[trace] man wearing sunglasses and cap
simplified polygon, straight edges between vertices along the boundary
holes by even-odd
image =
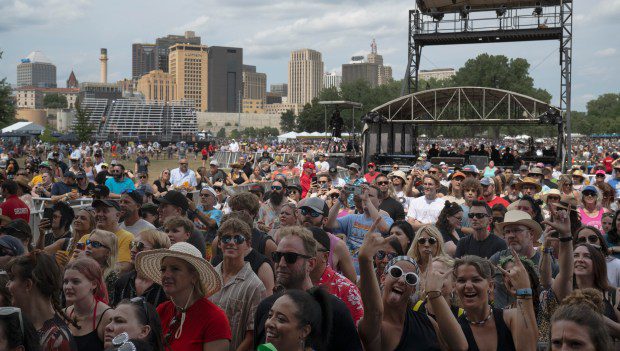
[[[310,274],[315,269],[317,252],[317,243],[308,229],[297,226],[281,228],[280,233],[281,239],[276,250],[272,255],[276,270],[276,286],[283,290],[308,290],[314,286]],[[329,302],[332,312],[332,331],[326,342],[326,350],[334,351],[339,350],[357,351],[363,349],[351,314],[345,303],[336,296],[329,294]],[[280,294],[274,294],[261,301],[256,310],[254,341],[254,348],[265,342],[266,333],[265,328],[265,323],[269,316],[269,312]]]

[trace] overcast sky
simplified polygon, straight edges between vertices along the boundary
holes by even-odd
[[[372,37],[376,38],[379,53],[383,55],[385,64],[392,65],[395,79],[403,78],[407,59],[408,10],[414,7],[414,1],[318,0],[304,2],[279,0],[177,0],[171,1],[147,0],[0,0],[0,50],[5,51],[0,64],[0,77],[7,77],[10,83],[16,82],[16,64],[31,51],[40,50],[56,65],[59,86],[64,87],[70,71],[74,70],[79,81],[99,81],[99,48],[108,47],[108,61],[109,82],[131,76],[131,44],[137,42],[154,42],[155,38],[169,34],[182,34],[186,29],[195,31],[205,45],[236,46],[244,48],[244,64],[257,65],[257,71],[267,73],[268,84],[287,82],[287,64],[291,49],[309,48],[321,51],[327,71],[337,70],[353,56],[369,53]],[[603,93],[620,91],[620,0],[575,0],[573,72],[573,105],[575,110],[584,110],[587,101]],[[547,89],[553,96],[553,103],[558,103],[560,75],[557,41],[544,42],[426,47],[423,52],[422,69],[445,67],[460,68],[466,60],[484,52],[526,58],[532,65],[531,73],[537,86]]]

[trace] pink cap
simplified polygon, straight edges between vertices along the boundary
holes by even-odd
[[[598,174],[606,175],[606,172],[603,170],[597,170],[595,173],[595,175],[600,175]]]

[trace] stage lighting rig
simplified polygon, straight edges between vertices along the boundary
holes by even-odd
[[[539,116],[539,124],[548,125],[556,125],[562,123],[562,117],[559,110],[551,108],[550,107],[547,111]]]
[[[460,15],[462,19],[467,19],[469,15],[471,8],[471,6],[467,5],[460,10]]]
[[[538,2],[535,4],[536,6],[533,12],[533,15],[540,16],[542,15],[543,10],[542,6],[540,2]]]
[[[387,118],[375,111],[372,111],[366,114],[367,115],[362,116],[361,121],[368,124],[377,123],[387,122]]]
[[[507,9],[506,5],[502,5],[497,9],[496,10],[496,14],[498,18],[502,17],[506,14],[507,10]]]

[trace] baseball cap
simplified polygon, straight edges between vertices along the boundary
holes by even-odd
[[[448,176],[449,181],[450,180],[456,177],[460,177],[465,178],[466,176],[463,172],[459,171],[456,171]]]
[[[75,173],[71,171],[68,171],[64,173],[64,177],[67,177],[76,178],[76,177]]]
[[[19,256],[24,254],[25,250],[23,245],[19,239],[10,235],[5,235],[1,237],[0,238],[0,246],[10,250],[14,253],[14,256]]]
[[[185,195],[178,191],[174,190],[170,190],[162,197],[155,199],[155,203],[162,204],[170,204],[174,206],[180,207],[182,209],[186,211],[188,208],[188,201]]]
[[[366,166],[371,167],[376,167],[375,163],[371,162]]]
[[[480,173],[475,165],[465,165],[462,169],[461,171],[464,172],[477,173],[475,174]]]
[[[265,191],[262,185],[256,184],[255,184],[251,186],[250,187],[249,191],[252,192],[254,191],[264,193]]]
[[[82,179],[86,178],[86,177],[85,173],[81,172],[80,172],[75,175],[76,179]]]
[[[306,198],[302,203],[301,201],[299,208],[307,207],[317,212],[322,214],[323,216],[327,216],[329,213],[329,209],[325,201],[317,197],[309,197],[311,198]]]
[[[329,173],[337,173],[337,169],[336,167],[333,167],[329,168]]]
[[[481,179],[480,184],[484,186],[488,186],[494,184],[494,183],[490,177],[485,177]]]
[[[219,167],[219,164],[217,160],[214,160],[210,161],[209,165]]]
[[[122,193],[127,195],[139,206],[141,206],[143,203],[143,196],[140,191],[136,190],[133,190]]]
[[[348,169],[351,169],[352,168],[358,171],[360,170],[360,166],[356,163],[353,162],[348,165],[347,166]]]
[[[587,191],[592,191],[596,193],[597,194],[598,194],[598,190],[595,186],[591,185],[588,185],[583,188],[581,192],[583,193]]]
[[[92,207],[95,208],[102,206],[105,207],[113,207],[117,210],[120,211],[120,205],[117,201],[106,199],[97,199],[92,202]]]
[[[47,168],[51,168],[51,167],[49,163],[50,162],[44,161],[39,164],[39,168],[45,167]]]
[[[595,175],[597,175],[601,174],[605,176],[606,174],[607,173],[603,170],[599,170],[595,172]]]
[[[519,171],[529,171],[529,169],[527,165],[522,165],[519,167]]]
[[[105,167],[107,168],[110,166],[106,163],[101,163],[101,167]]]
[[[109,196],[110,192],[109,188],[105,185],[103,184],[99,184],[94,187],[94,193],[99,196],[101,197],[105,197]]]

